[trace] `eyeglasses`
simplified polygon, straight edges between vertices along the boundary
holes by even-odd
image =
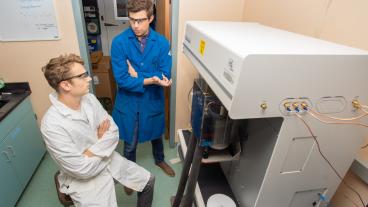
[[[138,25],[147,20],[149,19],[147,18],[143,18],[137,19],[130,17],[129,18],[130,23],[134,25],[136,22]]]
[[[66,78],[65,78],[60,81],[59,82],[59,83],[63,81],[70,80],[76,78],[82,78],[83,79],[89,77],[89,74],[87,70],[86,72],[73,76]]]

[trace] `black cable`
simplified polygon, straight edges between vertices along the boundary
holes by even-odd
[[[193,86],[192,86],[189,91],[187,95],[187,99],[189,104],[193,104],[189,102],[190,100],[190,96],[193,89]]]
[[[318,150],[321,155],[323,158],[328,164],[332,169],[334,172],[345,186],[346,186],[356,194],[359,198],[363,206],[364,207],[368,207],[368,204],[366,205],[363,200],[360,194],[349,184],[345,181],[344,181],[342,177],[333,166],[329,160],[327,158],[322,152],[320,148],[319,142],[318,141],[316,137],[312,131],[309,126],[304,119],[299,116],[301,115],[296,114],[299,119],[303,122],[312,136],[317,145]]]
[[[368,144],[367,144],[363,146],[362,145],[361,149],[367,148],[368,146]]]
[[[192,102],[190,102],[190,96],[193,91],[194,85],[193,85],[189,91],[187,95],[188,106],[189,112],[191,115],[192,107],[191,109],[192,105]]]

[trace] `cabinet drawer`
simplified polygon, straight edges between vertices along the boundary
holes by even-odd
[[[42,138],[35,119],[33,113],[27,113],[23,118],[21,122],[17,125],[14,128],[5,139],[1,145],[8,147],[12,165],[23,187],[25,187],[37,166],[43,155],[45,151],[45,149]]]
[[[15,204],[22,192],[22,188],[19,180],[12,166],[11,159],[11,154],[8,150],[7,146],[4,146],[0,145],[0,179],[1,184],[0,187],[0,205],[5,207],[10,206],[15,206]]]
[[[0,142],[5,138],[14,127],[15,126],[22,120],[27,113],[31,113],[33,114],[32,110],[32,106],[29,97],[28,97],[21,103],[11,112],[0,122],[0,133],[1,131],[0,138]]]

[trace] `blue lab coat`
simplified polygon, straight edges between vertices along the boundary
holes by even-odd
[[[162,79],[162,74],[171,79],[171,73],[172,61],[169,42],[161,35],[151,29],[148,36],[145,48],[142,54],[140,50],[140,44],[131,28],[129,28],[114,38],[111,49],[111,56],[113,73],[118,86],[118,90],[113,113],[114,120],[118,126],[120,138],[130,143],[132,142],[136,120],[138,120],[138,142],[144,142],[161,137],[164,132],[165,123],[164,110],[164,98],[163,87],[156,85],[151,85],[143,86],[143,79],[156,76]],[[127,58],[138,74],[138,78],[131,77],[128,71]]]

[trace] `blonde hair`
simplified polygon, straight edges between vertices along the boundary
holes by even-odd
[[[46,79],[51,87],[58,91],[58,86],[60,82],[67,78],[70,72],[71,68],[71,67],[74,63],[78,63],[83,65],[84,63],[80,56],[73,54],[68,54],[64,55],[60,55],[59,57],[53,58],[44,66],[43,65],[42,70]]]

